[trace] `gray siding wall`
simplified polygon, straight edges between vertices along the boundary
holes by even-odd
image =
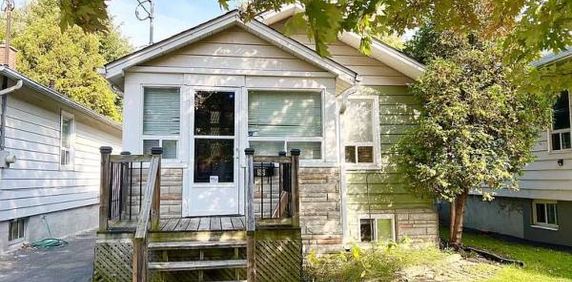
[[[8,101],[6,127],[6,149],[16,155],[17,161],[8,168],[0,170],[0,221],[7,220],[97,204],[99,200],[99,175],[100,161],[99,146],[112,146],[115,153],[119,153],[121,140],[119,130],[103,126],[79,113],[70,110],[66,110],[74,115],[75,125],[75,136],[74,147],[75,153],[73,169],[65,170],[60,168],[60,106],[34,93],[21,90],[9,96]]]
[[[558,201],[557,206],[558,222],[559,228],[557,231],[538,228],[531,226],[532,216],[532,200],[529,199],[523,210],[524,230],[524,239],[545,243],[572,246],[572,221],[569,216],[572,215],[572,201]]]

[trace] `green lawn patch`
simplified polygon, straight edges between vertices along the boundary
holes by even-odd
[[[481,234],[466,232],[463,235],[463,241],[464,245],[487,250],[511,259],[521,260],[525,263],[525,267],[521,268],[514,266],[509,266],[501,269],[491,281],[509,281],[513,282],[520,281],[572,281],[572,254],[568,252],[549,249],[524,243],[507,241],[489,236],[485,234]],[[441,228],[441,238],[448,238],[448,230],[445,228]]]

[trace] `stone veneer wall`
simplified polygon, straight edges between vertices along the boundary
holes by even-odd
[[[415,243],[438,243],[438,215],[436,211],[432,209],[401,209],[395,211],[396,217],[396,237],[397,241],[407,238],[410,239]]]
[[[182,198],[183,176],[183,168],[162,168],[161,175],[161,207],[160,213],[161,217],[167,218],[172,217],[181,217],[182,213]]]
[[[339,168],[312,168],[304,167],[300,169],[299,181],[300,187],[300,220],[303,244],[305,253],[311,249],[316,249],[322,252],[341,250],[343,238],[341,218],[340,173]]]

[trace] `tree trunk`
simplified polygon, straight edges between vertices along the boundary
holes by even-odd
[[[463,223],[465,208],[466,201],[468,197],[468,189],[465,189],[461,194],[457,196],[451,206],[451,219],[450,238],[450,242],[451,246],[455,249],[459,249],[461,247],[462,241]]]

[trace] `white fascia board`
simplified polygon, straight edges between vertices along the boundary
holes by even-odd
[[[256,19],[262,22],[267,25],[270,25],[288,18],[296,14],[296,13],[303,12],[304,10],[303,6],[297,3],[293,4],[284,5],[280,11],[268,11],[261,14],[256,17]]]
[[[407,76],[415,80],[424,72],[424,66],[416,61],[401,53],[381,43],[374,40],[371,47],[371,57],[376,59],[384,63]],[[343,32],[339,38],[343,42],[359,50],[360,48],[361,37],[353,32]]]
[[[159,42],[118,60],[110,63],[105,66],[106,70],[106,79],[111,80],[123,76],[125,70],[142,62],[147,61],[165,54],[206,37],[228,27],[238,21],[238,14],[234,12],[221,17],[207,24],[193,28],[181,34],[177,35],[172,38]]]

